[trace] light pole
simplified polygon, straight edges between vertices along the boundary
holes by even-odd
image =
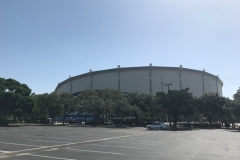
[[[165,84],[165,86],[168,86],[168,92],[167,95],[169,92],[169,86],[173,84],[168,83],[170,84]],[[170,121],[170,128],[171,126],[171,119]],[[168,121],[168,115],[167,117],[167,123]]]
[[[168,93],[169,91],[169,86],[173,84],[165,84],[165,86],[168,86]]]

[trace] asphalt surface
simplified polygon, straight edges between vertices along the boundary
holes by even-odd
[[[240,132],[232,130],[219,129],[205,130],[181,131],[149,131],[144,128],[123,128],[119,129],[109,128],[81,127],[55,126],[26,126],[24,127],[0,127],[0,159],[13,160],[55,160],[96,160],[94,159],[103,160],[157,160],[155,159],[164,160],[240,160]]]

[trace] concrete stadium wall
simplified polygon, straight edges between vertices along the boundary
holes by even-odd
[[[179,67],[158,67],[148,66],[146,67],[138,67],[122,68],[118,68],[100,71],[86,73],[78,76],[72,77],[58,84],[55,90],[59,93],[66,92],[74,94],[82,91],[88,89],[98,90],[108,88],[119,89],[123,92],[134,92],[150,94],[156,95],[155,94],[160,91],[167,93],[168,87],[164,84],[173,84],[169,86],[169,91],[170,90],[178,90],[186,88],[190,88],[190,91],[194,96],[199,97],[205,93],[211,92],[216,93],[222,96],[222,88],[223,84],[219,77],[208,73],[204,71],[195,70]]]

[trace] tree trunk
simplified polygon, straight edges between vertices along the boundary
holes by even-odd
[[[52,124],[54,124],[54,115],[52,119]]]
[[[135,123],[137,126],[139,122],[139,116],[136,115],[135,118],[136,116]]]
[[[208,120],[210,124],[211,127],[212,125],[212,117],[208,117]]]
[[[177,126],[177,123],[178,119],[176,118],[175,117],[173,121],[174,125],[173,123],[173,128],[175,128],[176,130]]]
[[[172,120],[171,116],[168,116],[168,119],[170,123],[170,128],[172,128]]]
[[[65,118],[66,116],[64,112],[63,119],[63,125],[65,125]]]

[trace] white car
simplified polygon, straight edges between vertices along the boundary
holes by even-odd
[[[154,129],[158,129],[163,130],[168,128],[165,124],[161,123],[154,123],[150,125],[147,125],[146,128],[150,130]]]

